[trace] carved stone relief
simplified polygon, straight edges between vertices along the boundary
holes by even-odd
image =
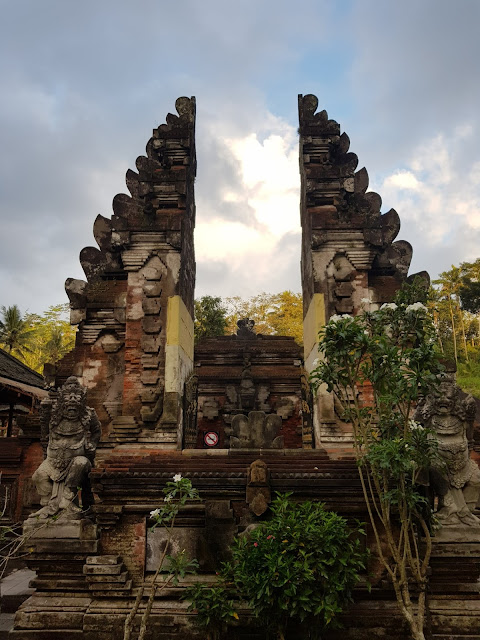
[[[266,415],[263,411],[250,411],[247,417],[242,414],[234,416],[232,422],[232,435],[230,438],[230,448],[243,448],[247,449],[266,448],[283,448],[283,437],[278,435],[282,425],[282,421],[281,417],[275,414]]]

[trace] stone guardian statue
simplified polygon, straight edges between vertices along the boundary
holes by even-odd
[[[42,428],[42,440],[46,445],[46,458],[32,476],[40,495],[41,509],[29,517],[33,519],[45,519],[60,512],[71,518],[78,518],[81,511],[87,510],[94,502],[88,478],[94,459],[96,448],[101,435],[101,426],[94,409],[86,406],[86,389],[82,387],[76,377],[70,376],[60,389],[54,404],[49,397],[44,401],[41,408]],[[82,510],[78,505],[79,487],[82,491]]]
[[[431,483],[439,501],[436,515],[442,526],[441,535],[448,535],[447,530],[453,526],[461,529],[473,527],[480,533],[480,519],[473,513],[480,496],[480,471],[478,465],[470,457],[470,450],[473,437],[473,424],[475,417],[476,405],[472,396],[464,396],[455,382],[455,372],[447,371],[441,375],[438,388],[418,405],[415,418],[426,427],[434,431],[438,444],[439,463],[434,466],[431,475]]]

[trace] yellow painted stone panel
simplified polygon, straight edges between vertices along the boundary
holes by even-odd
[[[172,296],[168,298],[167,317],[167,346],[180,346],[191,360],[193,360],[194,340],[194,322],[180,296]]]
[[[304,321],[304,350],[305,360],[307,360],[312,351],[318,344],[318,334],[320,330],[325,324],[326,320],[324,294],[320,293],[315,293],[311,301],[306,315]]]

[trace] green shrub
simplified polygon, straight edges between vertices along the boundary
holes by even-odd
[[[351,597],[352,591],[359,579],[359,574],[365,567],[366,554],[363,550],[361,538],[365,533],[360,526],[349,527],[345,519],[334,512],[327,511],[322,503],[314,502],[292,503],[286,494],[275,498],[271,508],[271,519],[258,525],[255,529],[236,538],[232,546],[232,560],[224,564],[219,578],[224,591],[209,595],[212,599],[228,601],[228,593],[236,595],[247,602],[261,624],[274,630],[278,638],[283,639],[289,622],[299,623],[307,621],[318,631],[334,623]],[[199,597],[202,589],[199,585],[194,606],[199,616],[199,622],[208,628],[207,614],[212,611],[213,603],[206,597],[204,603]],[[235,616],[228,612],[229,603],[223,617],[227,621]]]

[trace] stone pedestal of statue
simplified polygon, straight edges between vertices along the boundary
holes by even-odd
[[[36,523],[29,518],[24,528],[27,567],[37,572],[37,576],[29,585],[38,589],[18,610],[15,617],[14,628],[10,633],[11,638],[17,640],[33,639],[38,640],[59,638],[68,635],[69,640],[83,637],[83,618],[91,602],[89,587],[84,574],[84,567],[87,557],[97,553],[99,544],[97,528],[88,518],[70,520],[59,517],[58,520]]]
[[[431,574],[429,588],[429,608],[432,634],[432,638],[461,638],[466,637],[476,640],[480,639],[480,540],[478,533],[476,540],[466,540],[474,536],[468,534],[465,527],[462,531],[452,531],[455,527],[445,537],[456,535],[457,542],[444,541],[439,534],[434,538],[431,562]],[[451,527],[443,527],[445,531]]]
[[[435,534],[434,541],[437,543],[457,543],[460,545],[465,543],[480,544],[480,524],[475,524],[467,526],[460,523],[460,524],[443,525],[439,527]]]

